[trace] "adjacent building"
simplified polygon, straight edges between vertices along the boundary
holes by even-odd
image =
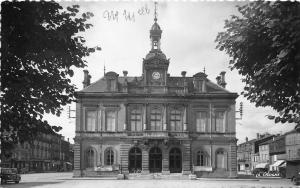
[[[275,171],[280,172],[280,175],[284,177],[291,178],[300,170],[300,133],[295,130],[293,130],[282,135],[272,135],[268,134],[260,135],[258,134],[256,139],[250,140],[246,139],[246,142],[238,145],[237,153],[238,165],[238,172],[248,174],[255,168],[265,168],[271,171]],[[251,161],[249,161],[249,155],[251,155]]]
[[[300,132],[298,132],[295,130],[294,130],[287,133],[286,133],[285,137],[286,149],[286,156],[287,154],[286,163],[286,177],[289,178],[295,177],[297,173],[300,173]]]
[[[21,173],[32,172],[58,171],[63,171],[72,170],[73,164],[69,162],[72,157],[69,146],[71,144],[60,135],[55,133],[51,134],[39,133],[36,138],[30,142],[25,142],[21,144],[16,145],[12,152],[11,157],[2,159],[2,167],[17,168]]]
[[[238,168],[238,172],[242,174],[251,174],[252,167],[252,163],[251,158],[252,154],[254,151],[254,143],[256,139],[250,140],[249,142],[248,137],[246,137],[246,139],[244,143],[238,145],[237,150],[237,156]]]
[[[275,137],[271,143],[269,145],[270,165],[270,170],[273,171],[278,171],[280,170],[280,166],[284,163],[287,157],[286,154],[285,137],[285,135],[280,135],[276,137]]]
[[[257,138],[248,141],[248,138],[246,138],[246,142],[242,143],[237,146],[237,152],[238,168],[238,172],[241,174],[251,174],[251,171],[257,167],[263,167],[268,166],[267,162],[269,159],[269,149],[266,142],[271,141],[275,135],[271,135],[268,133],[261,134],[257,133]]]
[[[165,174],[176,173],[190,174],[195,173],[199,177],[233,177],[237,176],[235,101],[238,95],[225,89],[225,72],[221,72],[217,79],[217,84],[208,79],[204,71],[196,73],[192,76],[188,76],[184,70],[180,76],[171,76],[168,71],[171,62],[162,51],[160,42],[162,31],[156,20],[150,30],[151,48],[141,63],[142,75],[129,76],[127,71],[123,71],[123,76],[111,71],[95,82],[90,84],[91,77],[85,69],[84,76],[84,89],[77,92],[76,119],[76,134],[74,148],[74,176],[99,176],[105,173],[135,173],[139,172],[143,174],[154,173],[161,173]]]

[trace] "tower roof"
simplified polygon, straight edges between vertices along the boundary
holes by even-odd
[[[150,36],[152,47],[149,53],[147,54],[145,59],[148,60],[154,58],[162,59],[166,60],[166,55],[161,51],[160,46],[160,42],[162,31],[158,23],[157,22],[157,2],[155,2],[154,20],[154,22],[151,28],[150,32]]]

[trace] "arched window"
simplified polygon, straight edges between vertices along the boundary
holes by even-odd
[[[180,110],[176,109],[172,109],[170,113],[170,125],[171,131],[180,131],[184,130],[182,128],[182,114]]]
[[[134,109],[131,111],[130,118],[131,131],[141,131],[142,129],[142,121],[141,110],[139,109]]]
[[[162,125],[161,114],[161,110],[157,108],[153,108],[151,111],[150,116],[150,122],[151,130],[162,130]]]
[[[110,148],[106,149],[104,154],[105,156],[105,165],[113,165],[114,163],[114,153],[112,149],[113,148]]]
[[[95,154],[94,150],[90,148],[91,149],[88,149],[86,153],[86,157],[87,167],[89,168],[94,167],[94,164]]]
[[[207,154],[203,151],[199,151],[197,152],[196,161],[196,165],[199,166],[208,166],[208,158]]]

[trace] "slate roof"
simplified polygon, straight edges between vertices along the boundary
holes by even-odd
[[[103,77],[98,80],[92,83],[88,86],[78,92],[88,93],[91,92],[99,92],[99,93],[103,92],[107,92],[106,87],[107,89],[107,83],[105,77]],[[184,79],[186,79],[188,83],[188,87],[189,91],[192,91],[194,86],[193,85],[193,77],[168,77],[168,81],[167,82],[169,87],[183,87],[184,85]],[[230,92],[224,88],[214,83],[208,79],[206,79],[206,83],[207,93],[232,93]],[[129,87],[142,87],[143,85],[143,77],[139,76],[140,77],[130,77],[128,76],[126,77],[128,84]],[[125,77],[118,77],[118,83],[120,86],[124,85],[125,81]]]

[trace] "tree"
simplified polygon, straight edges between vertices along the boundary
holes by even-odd
[[[90,48],[85,45],[85,39],[78,34],[93,26],[85,22],[93,16],[92,12],[79,15],[79,6],[77,5],[63,9],[57,2],[2,2],[1,17],[1,45],[1,83],[1,127],[2,151],[8,151],[13,143],[28,141],[35,137],[38,132],[44,132],[49,133],[60,130],[61,126],[50,126],[47,121],[43,121],[43,115],[50,112],[58,116],[61,114],[62,106],[75,101],[74,93],[76,88],[71,82],[70,77],[73,77],[73,68],[81,68],[85,67],[87,63],[83,58],[100,49],[99,47]]]
[[[216,48],[227,53],[230,57],[230,66],[232,70],[236,68],[243,77],[242,81],[246,83],[245,84],[243,95],[257,106],[270,106],[279,113],[277,117],[268,115],[268,119],[274,119],[275,123],[282,122],[296,123],[299,128],[300,124],[300,30],[300,2],[270,2],[256,1],[243,6],[238,6],[238,10],[241,16],[232,15],[230,20],[225,20],[225,31],[219,33],[216,39],[217,44]]]

